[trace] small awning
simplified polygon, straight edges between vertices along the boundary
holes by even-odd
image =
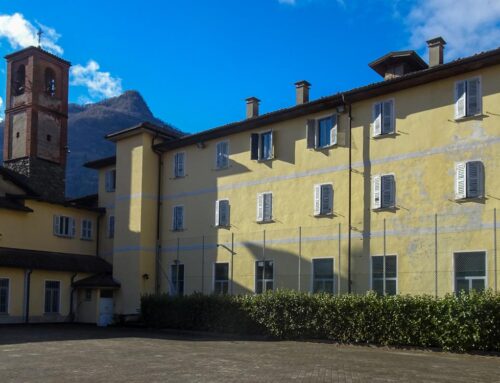
[[[120,283],[113,279],[111,274],[105,273],[107,274],[98,274],[73,282],[73,287],[78,288],[106,288],[117,289],[121,287]]]

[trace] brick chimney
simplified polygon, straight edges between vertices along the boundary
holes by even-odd
[[[256,117],[259,115],[259,106],[260,100],[255,97],[251,97],[246,99],[246,118],[248,119]]]
[[[296,91],[296,105],[304,104],[309,102],[309,91],[311,84],[304,80],[295,83]]]
[[[432,67],[443,64],[444,60],[443,57],[444,47],[446,44],[445,40],[441,37],[437,37],[427,41],[429,52],[429,67]]]

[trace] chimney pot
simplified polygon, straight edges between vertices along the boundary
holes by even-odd
[[[443,57],[444,47],[446,44],[445,40],[441,37],[437,37],[427,41],[429,52],[429,67],[432,67],[443,64],[444,61]]]
[[[309,102],[309,91],[311,84],[307,81],[303,80],[295,83],[296,91],[296,105],[304,104]]]
[[[251,97],[246,99],[246,118],[248,119],[259,116],[259,105],[260,101],[257,97]]]

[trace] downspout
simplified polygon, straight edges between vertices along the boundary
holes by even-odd
[[[352,243],[351,245],[352,229],[352,139],[351,135],[352,123],[352,106],[349,102],[348,109],[348,118],[349,122],[348,127],[348,134],[349,138],[348,149],[349,153],[348,170],[348,293],[351,294],[352,290],[351,263],[351,251]],[[342,99],[345,106],[346,103],[345,98],[345,94],[342,94]]]
[[[74,293],[76,289],[73,287],[74,281],[77,275],[77,273],[76,273],[72,275],[71,280],[71,284],[70,301],[69,320],[71,322],[75,321],[74,320],[73,304],[74,300]]]
[[[160,269],[161,247],[161,207],[162,203],[161,199],[162,187],[161,177],[163,164],[162,157],[162,152],[157,151],[154,147],[155,143],[155,139],[158,138],[158,133],[153,137],[151,149],[158,157],[158,161],[157,200],[156,231],[156,252],[155,267],[156,265],[155,274],[155,293],[159,294],[161,289],[160,282]]]
[[[30,292],[31,276],[32,270],[28,268],[25,272],[26,284],[26,296],[25,319],[25,323],[29,323],[29,317],[30,297]]]
[[[97,215],[96,226],[96,250],[95,248],[96,257],[99,257],[100,236],[100,224],[103,213],[99,213],[98,217]]]

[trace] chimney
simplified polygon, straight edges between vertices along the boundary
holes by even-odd
[[[246,118],[248,119],[259,116],[259,105],[260,101],[257,97],[251,97],[246,99]]]
[[[437,37],[427,41],[429,52],[429,67],[432,67],[443,64],[444,60],[443,59],[444,46],[446,43],[442,37]]]
[[[304,104],[309,102],[309,91],[311,84],[304,80],[295,83],[296,91],[296,105]]]

